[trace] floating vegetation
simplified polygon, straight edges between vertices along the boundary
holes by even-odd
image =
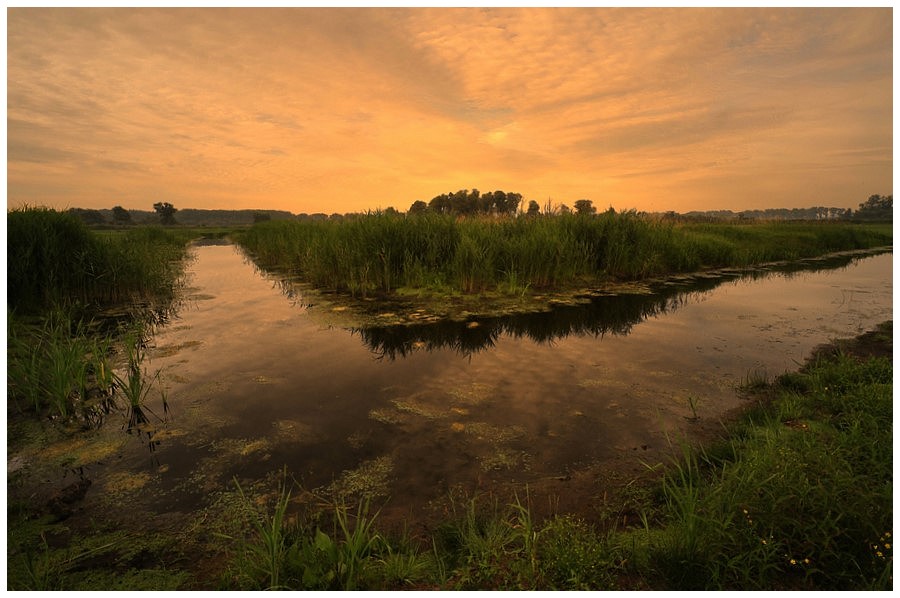
[[[370,418],[385,424],[394,425],[401,423],[403,419],[400,413],[393,409],[387,408],[377,408],[369,411],[369,418]]]
[[[388,456],[382,456],[373,460],[365,461],[356,469],[344,471],[341,476],[326,488],[325,492],[336,499],[341,500],[383,497],[388,495],[390,477],[394,466],[392,458]]]
[[[491,397],[492,386],[476,382],[466,387],[459,387],[449,390],[449,394],[451,394],[457,402],[467,405],[473,406],[482,404],[488,401]]]
[[[427,393],[418,393],[404,399],[393,399],[391,402],[399,411],[413,414],[428,419],[438,419],[446,417],[449,413],[446,409],[426,404],[422,401],[422,397]]]
[[[119,499],[142,489],[150,483],[152,479],[149,473],[143,472],[118,472],[110,475],[107,479],[104,485],[104,492],[112,498]]]
[[[248,442],[240,449],[239,454],[242,456],[246,456],[251,454],[268,450],[270,445],[268,439],[260,439]]]
[[[40,449],[40,456],[42,461],[49,461],[65,466],[74,468],[81,467],[100,462],[112,456],[121,450],[126,441],[122,436],[118,435],[107,436],[93,435],[85,438],[69,438],[52,444]]]
[[[166,358],[177,354],[186,349],[196,348],[204,343],[196,340],[194,341],[188,341],[183,343],[153,348],[150,352],[150,358]]]
[[[478,458],[480,466],[484,471],[501,470],[510,470],[521,467],[527,469],[528,455],[523,451],[509,449],[505,447],[495,447],[495,450],[489,454]]]
[[[473,422],[465,425],[465,431],[481,440],[485,440],[494,444],[507,443],[522,438],[526,432],[524,428],[518,425],[506,427],[495,426],[484,422]]]

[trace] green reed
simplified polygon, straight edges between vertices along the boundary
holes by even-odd
[[[648,527],[634,558],[635,566],[656,587],[671,589],[883,589],[890,586],[892,517],[892,369],[890,361],[881,357],[862,361],[842,356],[818,362],[770,387],[779,398],[754,410],[734,431],[729,442],[706,451],[689,450],[668,469],[663,486],[665,527]]]
[[[121,235],[102,235],[93,233],[73,215],[44,208],[22,208],[7,212],[7,256],[8,308],[21,312],[38,313],[57,305],[102,305],[162,295],[171,297],[181,272],[181,261],[185,254],[185,240],[168,231],[151,227],[138,228]]]
[[[264,268],[287,270],[318,286],[361,297],[408,288],[428,291],[474,293],[491,290],[513,294],[534,290],[595,284],[611,280],[633,280],[673,273],[815,256],[835,251],[890,245],[893,231],[887,226],[839,223],[679,224],[630,212],[609,212],[592,216],[569,215],[502,218],[456,218],[440,214],[408,215],[376,212],[334,221],[274,221],[259,223],[235,236]]]
[[[123,306],[134,308],[132,319],[146,317],[136,314],[141,311],[151,314],[147,306],[165,305],[172,300],[182,273],[187,238],[159,228],[135,228],[123,234],[104,235],[91,232],[73,215],[44,208],[23,208],[8,212],[7,385],[9,399],[21,408],[65,418],[78,413],[88,420],[95,420],[109,410],[112,394],[117,388],[126,395],[128,404],[139,408],[132,414],[141,419],[139,411],[150,383],[139,369],[134,369],[132,355],[128,354],[129,372],[124,376],[116,376],[111,365],[115,345],[121,340],[109,324],[105,330],[93,320],[104,307]]]

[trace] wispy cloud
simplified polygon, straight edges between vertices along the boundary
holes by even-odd
[[[9,9],[8,14],[8,199],[61,205],[146,207],[163,196],[183,207],[269,207],[300,211],[341,212],[393,205],[403,210],[413,201],[462,187],[517,190],[538,201],[592,198],[596,203],[643,209],[731,208],[821,204],[854,206],[872,193],[892,193],[892,26],[890,9]]]

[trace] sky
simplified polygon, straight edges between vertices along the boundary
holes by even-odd
[[[462,189],[514,191],[539,204],[571,205],[588,198],[601,209],[653,211],[732,210],[819,206],[855,208],[872,194],[892,195],[893,152],[892,8],[716,8],[398,8],[160,9],[10,8],[7,12],[7,206],[152,209],[153,202],[168,201],[177,208],[286,210],[295,213],[345,213],[392,207],[404,211],[415,201]]]

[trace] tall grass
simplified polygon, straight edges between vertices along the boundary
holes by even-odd
[[[320,287],[362,296],[390,292],[402,287],[444,292],[476,293],[486,291],[513,293],[618,280],[632,280],[679,272],[816,256],[830,252],[891,244],[891,227],[840,223],[804,224],[791,223],[682,225],[629,212],[609,212],[589,217],[569,214],[550,217],[486,218],[457,219],[437,213],[411,216],[377,212],[338,221],[275,221],[260,223],[236,235],[237,241],[251,253],[263,268],[285,269]]]
[[[8,245],[7,250],[7,389],[8,399],[19,408],[63,418],[80,415],[89,421],[96,420],[111,407],[112,394],[117,390],[125,394],[135,425],[145,418],[140,407],[149,388],[140,366],[139,342],[124,338],[128,372],[123,376],[115,375],[112,364],[114,346],[126,336],[114,326],[100,326],[94,318],[102,308],[124,304],[142,306],[131,314],[147,313],[146,305],[165,306],[173,298],[181,276],[187,239],[158,228],[138,228],[121,235],[96,235],[72,215],[43,208],[21,208],[7,213]]]
[[[7,302],[8,308],[20,312],[37,313],[59,305],[103,305],[167,294],[171,296],[181,271],[181,260],[185,254],[185,240],[162,228],[144,227],[131,230],[123,235],[99,235],[90,231],[73,215],[45,208],[19,208],[7,213]]]

